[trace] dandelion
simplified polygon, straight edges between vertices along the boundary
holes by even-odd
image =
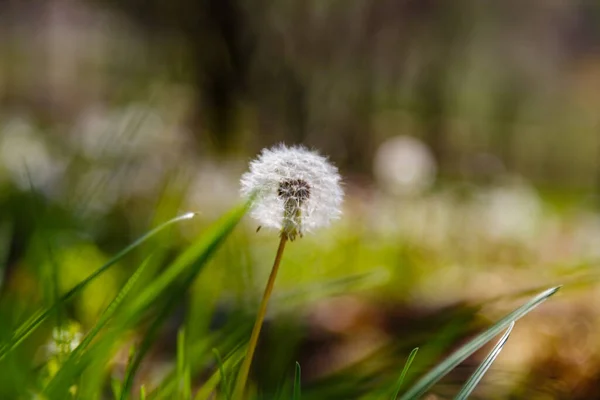
[[[280,241],[272,270],[270,274],[251,336],[246,356],[240,369],[234,390],[233,399],[237,400],[242,398],[253,356],[283,253],[287,240],[292,241],[308,232],[328,225],[331,221],[340,217],[341,213],[340,207],[343,196],[338,170],[324,157],[301,146],[288,147],[280,145],[271,149],[264,149],[258,158],[250,163],[249,171],[241,177],[241,193],[243,198],[252,199],[251,214],[262,226],[277,229],[280,233]]]
[[[289,147],[281,145],[271,149],[265,149],[257,159],[250,163],[250,170],[241,177],[241,195],[247,198],[255,195],[252,207],[251,216],[260,222],[262,226],[276,229],[291,240],[315,229],[325,226],[341,215],[340,206],[343,194],[340,184],[340,177],[336,168],[324,157],[301,146]]]

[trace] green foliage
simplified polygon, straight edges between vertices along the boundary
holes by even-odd
[[[297,361],[296,364],[295,373],[294,377],[293,396],[293,400],[300,400],[301,398],[301,367],[300,365]]]
[[[473,391],[502,350],[507,341],[514,326],[514,320],[509,326],[503,335],[487,356],[471,376],[469,379],[455,398],[455,400],[466,400]]]
[[[407,360],[399,378],[393,395],[392,396],[392,400],[396,400],[398,396],[406,375],[419,349],[418,347],[412,350]]]
[[[167,238],[162,236],[168,228],[192,216],[187,214],[164,223],[138,239],[59,297],[57,301],[34,312],[24,323],[12,322],[12,333],[4,334],[0,354],[0,367],[10,372],[12,383],[0,389],[3,398],[20,398],[32,395],[47,399],[158,399],[231,400],[231,382],[242,360],[256,306],[236,291],[251,292],[262,286],[264,274],[245,279],[242,271],[253,271],[264,258],[270,259],[272,248],[257,241],[250,249],[244,236],[231,234],[246,211],[246,204],[236,208],[204,230],[184,250],[170,251]],[[479,308],[461,305],[424,318],[434,321],[436,328],[414,326],[381,349],[354,360],[342,369],[316,379],[301,374],[300,361],[310,372],[310,360],[302,360],[307,330],[295,313],[321,301],[349,292],[368,298],[371,288],[386,288],[386,274],[376,268],[360,269],[355,266],[399,256],[400,263],[415,263],[419,256],[385,243],[377,249],[360,247],[358,238],[344,238],[326,253],[311,254],[309,248],[322,249],[308,238],[290,248],[290,253],[284,257],[281,282],[273,296],[275,315],[266,325],[266,332],[252,376],[249,394],[252,399],[273,399],[316,400],[327,398],[365,399],[388,398],[393,387],[393,398],[416,399],[469,356],[553,294],[557,288],[546,291],[480,334],[444,361],[431,368],[456,341],[468,333]],[[90,326],[84,326],[80,343],[67,344],[60,357],[44,358],[31,351],[47,342],[48,331],[66,324],[65,319],[72,318],[70,305],[82,296],[83,290],[116,265],[130,267],[130,273]],[[509,329],[460,392],[461,399],[470,394],[496,357],[510,333]],[[160,356],[170,360],[159,378],[152,378],[146,371],[158,364]],[[394,373],[398,359],[412,349],[399,377]],[[65,258],[57,257],[56,272],[67,271],[61,263]],[[63,321],[51,318],[60,306],[63,310]],[[159,351],[165,347],[174,347],[161,356]],[[307,272],[300,260],[314,268]],[[352,242],[352,257],[345,253]],[[232,299],[228,304],[221,301],[228,296]],[[405,383],[413,385],[404,392]]]
[[[556,287],[547,290],[541,293],[527,303],[512,312],[493,325],[485,331],[475,337],[434,368],[424,376],[399,399],[403,400],[416,399],[420,398],[425,392],[467,358],[482,347],[502,331],[527,314],[558,291],[560,287]]]

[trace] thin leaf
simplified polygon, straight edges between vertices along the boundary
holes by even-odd
[[[419,349],[420,348],[416,347],[411,352],[404,366],[400,376],[396,385],[396,387],[394,393],[392,397],[392,400],[396,400],[400,391],[402,385],[406,375]]]
[[[152,281],[132,302],[123,313],[122,320],[124,324],[128,325],[137,321],[143,313],[157,298],[165,293],[179,278],[186,287],[172,291],[181,295],[189,286],[197,274],[231,232],[245,213],[247,208],[247,203],[241,207],[236,208],[216,223],[195,243],[182,254],[157,278]]]
[[[177,342],[177,366],[178,380],[180,387],[180,398],[187,400],[191,399],[191,384],[189,364],[187,358],[188,352],[186,346],[185,331],[182,327],[178,333]]]
[[[223,361],[218,350],[219,349],[213,348],[212,350],[214,354],[217,361],[219,371],[221,378],[221,384],[222,392],[224,393],[226,400],[230,400],[231,396],[229,388],[229,384],[227,379],[227,375],[225,374],[225,370],[224,366]]]
[[[40,310],[35,313],[15,331],[10,339],[0,347],[0,360],[1,360],[28,337],[49,315],[62,306],[62,304],[71,298],[104,272],[114,265],[134,249],[142,244],[165,229],[178,222],[194,217],[195,213],[188,213],[170,220],[166,222],[142,236],[128,246],[82,281],[76,285],[51,306]]]
[[[160,327],[186,292],[202,268],[237,224],[246,211],[247,203],[241,207],[236,208],[219,222],[214,225],[211,231],[202,236],[201,240],[187,250],[171,264],[163,274],[153,281],[149,285],[133,302],[130,308],[125,310],[122,321],[126,326],[135,323],[149,306],[162,295],[170,289],[170,295],[148,331],[125,378],[121,399],[124,400],[129,394],[135,373],[145,355],[156,338]],[[182,283],[176,284],[177,280]]]
[[[40,194],[34,186],[30,171],[26,163],[24,166],[33,200],[31,210],[36,220],[39,220],[39,224],[41,228],[44,244],[49,262],[47,268],[48,269],[47,274],[49,277],[47,284],[47,288],[49,295],[49,299],[48,303],[57,303],[59,299],[58,268],[58,264],[54,253],[52,245],[49,239],[51,235],[47,230],[45,221],[47,213],[41,212],[43,202]],[[60,307],[56,307],[55,311],[56,319],[56,328],[61,330],[62,324],[62,311]]]
[[[83,351],[112,317],[123,302],[149,264],[151,257],[148,257],[136,270],[132,276],[128,280],[100,317],[98,321],[85,337],[77,348],[71,353],[70,358],[74,359]]]
[[[296,362],[295,374],[294,378],[293,399],[294,400],[300,400],[301,398],[301,368],[300,363]]]
[[[115,318],[110,330],[99,340],[90,345],[87,351],[83,353],[74,367],[60,369],[44,392],[49,398],[63,398],[65,388],[69,386],[75,376],[92,363],[99,368],[106,363],[123,336],[130,329],[144,317],[151,306],[158,303],[159,310],[129,366],[121,393],[121,399],[125,398],[129,395],[134,376],[143,358],[158,334],[159,328],[184,295],[196,276],[218,248],[221,243],[231,232],[245,213],[247,204],[242,207],[236,208],[216,223],[168,267],[160,276],[149,283],[135,298],[131,299]]]
[[[205,400],[212,399],[215,391],[221,379],[221,375],[219,371],[214,372],[210,378],[205,381],[200,389],[196,393],[194,400]],[[224,360],[224,369],[229,370],[233,369],[240,364],[244,357],[245,353],[242,348],[237,348],[229,357]]]
[[[423,394],[437,382],[472,354],[483,346],[510,325],[514,321],[516,321],[524,316],[540,304],[556,293],[561,288],[558,286],[547,290],[541,293],[527,303],[506,316],[487,330],[477,336],[459,349],[424,376],[399,399],[404,400],[411,400],[420,398]]]
[[[114,398],[117,399],[120,397],[121,389],[121,383],[118,379],[114,378],[111,378],[111,386]]]
[[[158,336],[160,328],[165,320],[169,317],[171,310],[171,306],[176,303],[173,297],[169,299],[169,304],[165,307],[163,307],[160,313],[156,317],[151,325],[148,329],[132,360],[128,365],[126,370],[121,393],[120,400],[124,400],[128,398],[135,375],[143,359],[149,350],[154,341]]]
[[[475,371],[469,379],[455,398],[455,400],[466,400],[473,391],[492,364],[500,353],[507,341],[514,326],[514,320],[509,326],[504,334],[487,356]]]
[[[241,354],[242,345],[247,338],[244,330],[240,331],[235,323],[232,323],[230,327],[223,330],[209,332],[204,336],[192,344],[189,350],[188,358],[190,362],[190,368],[192,373],[196,373],[203,369],[208,362],[207,353],[218,344],[223,349],[227,349],[227,353],[223,359],[225,370],[230,370],[227,366],[228,360],[236,354]],[[163,381],[159,384],[157,388],[148,394],[148,398],[153,400],[169,398],[175,397],[176,385],[176,371],[172,370]],[[216,376],[221,379],[219,371],[216,371]]]

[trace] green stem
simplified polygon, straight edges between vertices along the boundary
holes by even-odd
[[[262,325],[266,314],[268,302],[271,296],[274,285],[281,261],[285,245],[288,239],[286,234],[282,232],[281,238],[274,263],[267,283],[251,335],[246,355],[240,369],[236,382],[232,398],[234,400],[242,400],[253,357],[257,344]]]

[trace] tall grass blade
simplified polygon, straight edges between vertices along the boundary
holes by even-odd
[[[221,378],[221,390],[224,395],[226,400],[230,400],[231,396],[229,388],[229,384],[222,359],[218,349],[214,348],[212,350],[215,356],[218,366],[219,371]]]
[[[216,250],[237,224],[247,209],[247,205],[236,209],[214,226],[212,230],[205,234],[200,241],[187,250],[169,266],[165,272],[151,283],[138,297],[128,310],[124,313],[123,320],[124,324],[132,324],[136,322],[147,308],[157,299],[165,293],[169,295],[161,310],[146,334],[135,358],[126,374],[121,399],[126,399],[129,394],[135,374],[142,360],[157,336],[159,329],[191,285],[199,272]]]
[[[419,349],[418,347],[417,347],[412,350],[407,359],[397,383],[396,386],[394,393],[392,397],[392,400],[396,400],[399,394],[402,385],[406,375]]]
[[[228,361],[237,354],[242,354],[241,350],[242,344],[246,338],[245,331],[240,332],[234,321],[228,329],[209,332],[202,338],[190,344],[188,357],[191,373],[193,374],[203,370],[210,361],[207,353],[218,344],[220,348],[227,352],[223,359],[223,369],[226,371],[231,371],[231,363]],[[153,399],[174,398],[176,391],[177,380],[176,371],[172,370],[154,390],[147,395],[149,399]],[[222,378],[218,369],[214,374],[220,379]]]
[[[501,338],[469,379],[455,398],[455,400],[466,400],[481,380],[485,374],[502,350],[507,341],[514,326],[514,320],[509,326]]]
[[[198,273],[237,224],[247,210],[247,204],[236,208],[212,226],[198,241],[193,244],[171,264],[167,268],[160,276],[155,279],[134,299],[124,311],[121,319],[123,324],[129,325],[138,321],[145,310],[159,297],[167,293],[169,288],[173,289],[174,282],[181,280],[182,286],[171,290],[171,294],[183,295]]]
[[[129,396],[133,378],[142,360],[154,341],[162,324],[167,318],[175,306],[179,303],[202,268],[212,256],[222,242],[231,232],[245,213],[247,205],[235,209],[217,222],[191,246],[171,264],[167,268],[161,275],[152,281],[136,296],[128,301],[116,316],[110,330],[99,340],[90,345],[87,351],[82,354],[75,367],[63,368],[57,373],[45,392],[49,398],[59,398],[66,386],[73,380],[75,376],[92,362],[97,363],[104,357],[112,352],[121,337],[147,314],[147,310],[154,304],[159,303],[158,312],[144,338],[128,368],[121,393],[121,400]]]
[[[133,250],[145,242],[165,229],[178,222],[190,219],[194,217],[195,213],[187,213],[183,215],[172,219],[164,223],[145,234],[128,246],[82,281],[76,285],[66,293],[60,297],[60,299],[52,305],[36,312],[14,332],[11,338],[5,343],[0,346],[0,361],[10,352],[26,339],[49,315],[57,310],[65,302],[86,287],[86,286]]]
[[[114,399],[118,399],[120,397],[121,389],[121,383],[118,379],[114,378],[112,378],[111,381],[111,387]]]
[[[189,364],[188,359],[188,354],[185,336],[185,329],[183,328],[179,330],[177,338],[177,371],[180,390],[180,398],[186,400],[191,400],[191,381]]]
[[[296,363],[294,380],[293,395],[293,400],[300,400],[301,396],[301,367],[300,365],[297,361]]]
[[[221,379],[221,374],[218,370],[205,381],[200,389],[196,393],[194,400],[205,400],[214,399],[214,395],[217,387]],[[238,348],[228,357],[224,361],[224,370],[234,370],[242,361],[245,353],[243,348]]]
[[[78,347],[71,353],[70,358],[74,359],[79,355],[81,351],[85,350],[87,347],[100,331],[114,315],[140,277],[146,269],[150,262],[151,257],[148,257],[136,270],[133,275],[129,278],[125,284],[100,317],[97,323],[92,328],[82,341]]]
[[[158,336],[160,328],[165,320],[169,317],[172,306],[176,303],[174,298],[170,298],[168,306],[162,308],[161,312],[156,317],[147,331],[141,343],[138,347],[131,361],[128,365],[126,370],[121,393],[120,400],[128,399],[135,375],[143,359],[151,347],[153,343]]]
[[[479,349],[505,329],[513,322],[521,318],[527,314],[540,304],[556,293],[561,288],[558,286],[547,290],[541,293],[527,303],[513,311],[491,327],[477,336],[459,349],[424,376],[399,399],[406,400],[418,399],[429,389],[442,378],[472,354]]]

